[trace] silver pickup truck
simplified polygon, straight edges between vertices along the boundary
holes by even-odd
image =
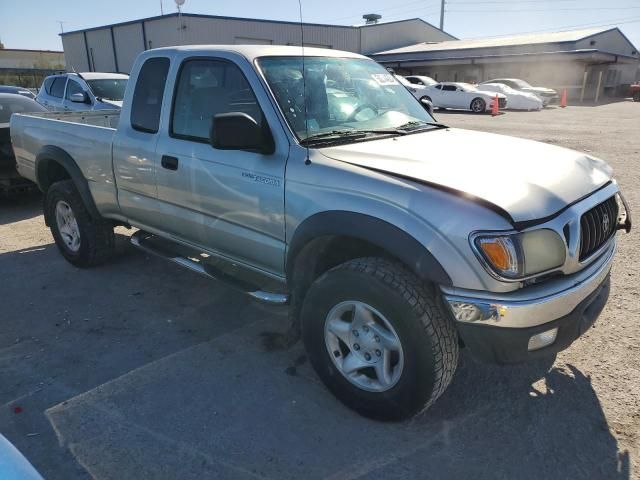
[[[449,128],[435,121],[415,98],[386,70],[368,58],[344,52],[300,47],[256,46],[188,46],[142,52],[133,68],[121,112],[55,113],[13,115],[10,127],[20,174],[37,183],[45,195],[45,219],[63,256],[74,265],[85,268],[108,260],[114,249],[114,225],[134,226],[133,244],[198,272],[229,283],[262,301],[289,305],[291,342],[301,335],[314,368],[327,387],[346,404],[366,416],[384,419],[404,419],[430,406],[452,381],[461,347],[490,362],[511,364],[564,350],[593,324],[609,297],[609,273],[616,248],[616,230],[631,228],[630,216],[609,165],[591,156],[533,141]]]

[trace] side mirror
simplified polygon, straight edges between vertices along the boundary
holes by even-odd
[[[242,150],[255,152],[265,154],[272,154],[275,150],[275,146],[270,132],[267,127],[261,128],[255,119],[243,112],[229,112],[231,113],[218,114],[213,117],[210,133],[210,142],[213,148],[224,150]]]
[[[433,105],[431,101],[426,99],[427,98],[423,98],[419,100],[425,110],[432,116],[433,116]]]
[[[70,98],[71,102],[76,103],[89,103],[89,99],[87,94],[84,92],[80,92],[82,93],[75,93],[70,96]]]

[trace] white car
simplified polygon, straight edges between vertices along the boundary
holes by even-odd
[[[541,110],[543,107],[543,100],[535,94],[522,91],[518,91],[504,84],[495,83],[493,84],[490,83],[486,84],[480,84],[477,88],[482,91],[485,91],[504,94],[507,98],[507,104],[509,109],[518,110],[524,110],[528,111],[535,110]]]
[[[411,83],[415,85],[421,85],[426,87],[436,85],[438,82],[432,78],[428,76],[414,75],[410,76],[407,76],[406,79]]]
[[[491,110],[496,96],[498,97],[500,110],[507,108],[507,98],[504,94],[482,91],[473,85],[467,83],[457,82],[443,82],[432,86],[426,87],[426,94],[436,108],[443,108],[469,110],[475,113],[481,113]]]
[[[541,98],[545,107],[550,104],[559,102],[559,97],[558,92],[552,89],[544,87],[534,87],[527,82],[521,79],[511,78],[505,79],[494,79],[483,82],[479,85],[498,83],[506,85],[516,90],[529,93],[532,93]]]
[[[427,99],[429,97],[426,86],[414,84],[405,77],[394,73],[395,78],[412,93],[413,96],[419,100]]]

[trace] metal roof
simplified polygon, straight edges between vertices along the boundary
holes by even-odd
[[[467,39],[438,42],[426,42],[390,50],[375,53],[375,55],[396,54],[470,49],[485,48],[518,46],[521,45],[544,44],[575,42],[607,31],[618,30],[615,28],[604,28],[600,27],[587,29],[544,33],[526,34],[502,37]]]
[[[290,25],[294,25],[341,28],[348,29],[359,29],[386,25],[416,21],[419,21],[426,25],[442,32],[455,40],[456,37],[446,32],[418,17],[379,23],[368,25],[344,25],[288,21],[225,16],[185,13],[181,13],[182,17],[224,20],[239,21],[246,21]],[[179,13],[171,13],[169,14],[149,17],[127,21],[88,28],[69,31],[57,34],[62,37],[68,35],[85,32],[135,24],[157,20],[166,18],[177,17]]]

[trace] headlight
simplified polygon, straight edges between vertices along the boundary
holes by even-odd
[[[495,273],[501,277],[512,279],[524,278],[562,266],[566,258],[566,247],[560,236],[554,231],[547,229],[541,229],[522,233],[512,234],[483,234],[475,235],[472,241],[484,261],[491,269]]]

